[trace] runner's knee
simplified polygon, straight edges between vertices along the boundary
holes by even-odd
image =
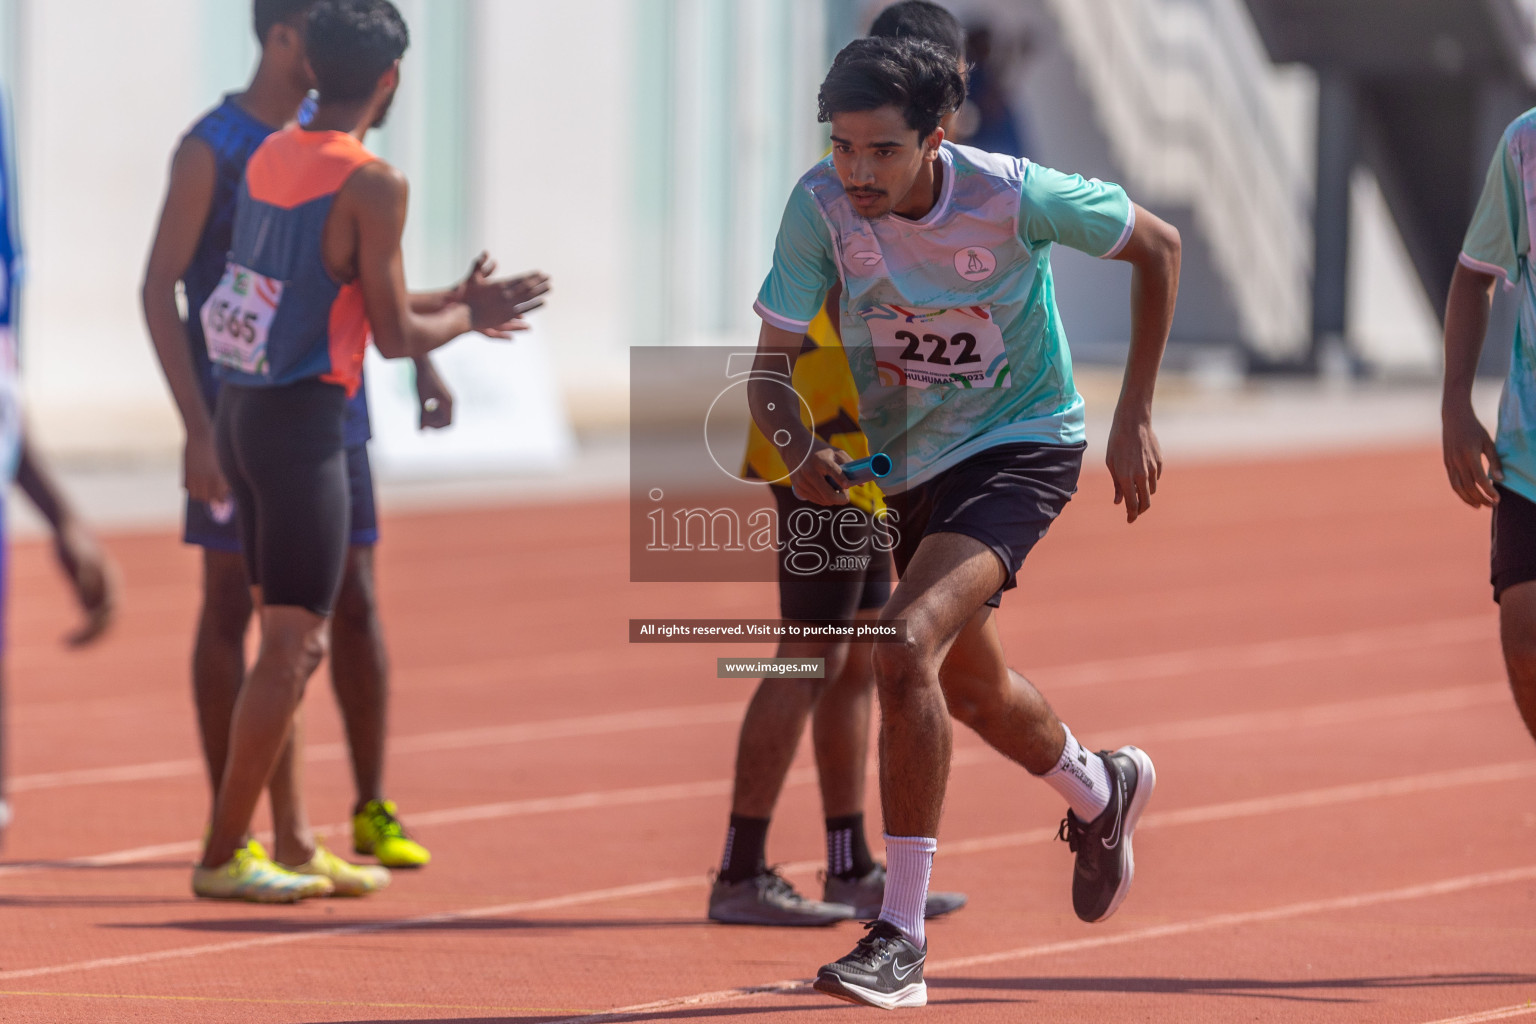
[[[281,664],[290,668],[301,681],[307,679],[327,653],[328,637],[322,622],[318,624],[293,622],[279,612],[275,614],[270,610],[263,624],[262,657],[276,660]]]
[[[876,644],[871,652],[877,684],[882,693],[892,693],[926,685],[931,675],[933,656],[932,646],[926,643],[918,636],[909,633],[904,639]]]
[[[940,676],[947,703],[953,716],[959,721],[974,729],[982,727],[992,714],[1008,705],[1010,683],[1005,666],[1000,674],[993,665],[979,666],[972,662],[952,658],[941,668]]]

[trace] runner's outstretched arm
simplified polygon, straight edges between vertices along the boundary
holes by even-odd
[[[452,425],[453,419],[454,397],[428,355],[414,358],[416,386],[419,404],[419,430],[442,429]],[[494,274],[496,263],[487,252],[482,251],[476,258],[466,278],[451,288],[410,294],[413,313],[425,314],[439,312],[452,303],[461,301],[470,283],[478,276],[489,277]],[[480,332],[492,338],[506,339],[511,337],[511,332],[488,330]]]
[[[1475,414],[1472,403],[1472,388],[1489,321],[1489,314],[1496,277],[1457,263],[1447,301],[1444,335],[1445,373],[1442,400],[1442,434],[1444,462],[1451,485],[1464,502],[1475,508],[1496,505],[1500,498],[1493,484],[1504,478],[1494,442]]]
[[[1177,299],[1181,256],[1181,241],[1178,230],[1138,205],[1134,207],[1135,225],[1130,238],[1114,258],[1132,264],[1131,307],[1131,337],[1123,385],[1108,438],[1106,461],[1115,485],[1115,504],[1125,501],[1128,524],[1147,511],[1164,464],[1151,422],[1151,407],[1159,367],[1171,328]]]
[[[87,618],[83,625],[65,638],[68,645],[77,647],[89,644],[103,634],[111,624],[117,603],[118,577],[115,567],[93,534],[76,515],[42,459],[36,454],[24,431],[16,479],[19,486],[52,527],[57,558]]]
[[[176,287],[191,264],[213,200],[217,174],[214,156],[207,144],[198,138],[184,139],[173,159],[165,200],[145,272],[141,293],[142,310],[158,359],[182,419],[186,437],[182,481],[191,498],[211,503],[227,499],[230,491],[216,460],[211,420],[189,349],[187,333],[177,304]]]
[[[405,284],[401,246],[408,200],[408,183],[396,169],[380,161],[361,167],[340,191],[332,216],[339,213],[355,227],[355,266],[374,340],[381,354],[388,358],[419,357],[470,331],[511,333],[528,327],[519,317],[543,304],[541,298],[548,290],[548,277],[535,272],[512,279],[492,280],[483,272],[487,261],[479,262],[464,285],[463,297],[433,312],[417,313]]]

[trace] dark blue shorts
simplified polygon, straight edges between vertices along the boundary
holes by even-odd
[[[1059,445],[1011,443],[983,450],[904,493],[886,495],[887,507],[897,514],[898,541],[893,552],[898,573],[904,574],[923,538],[931,533],[951,532],[968,536],[991,548],[1008,574],[1000,590],[984,603],[999,608],[1003,592],[1017,586],[1017,574],[1028,555],[1076,492],[1085,444]]]
[[[1502,485],[1495,485],[1501,500],[1492,513],[1491,578],[1496,603],[1501,600],[1503,592],[1511,587],[1536,580],[1536,503]]]
[[[781,618],[806,622],[842,622],[854,618],[859,611],[882,609],[891,595],[893,574],[890,554],[872,544],[873,526],[866,515],[855,529],[833,530],[833,514],[840,512],[795,497],[790,487],[771,486],[784,530],[788,530],[791,517],[797,510],[808,509],[819,526],[815,532],[796,534],[801,544],[813,545],[858,568],[836,569],[831,565],[811,575],[793,571],[788,560],[794,555],[789,543],[778,554],[778,569]]]
[[[346,451],[351,507],[350,546],[373,547],[379,538],[375,497],[367,444],[349,446]],[[237,554],[242,550],[232,501],[221,521],[207,503],[192,500],[189,496],[186,500],[183,539],[185,543],[211,550]]]

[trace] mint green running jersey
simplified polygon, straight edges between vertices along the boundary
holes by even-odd
[[[1014,157],[944,143],[940,149],[941,196],[929,215],[915,221],[892,214],[871,221],[859,215],[847,198],[830,156],[804,174],[790,197],[777,238],[772,267],[753,308],[771,326],[802,334],[835,281],[843,282],[840,315],[842,339],[860,399],[860,421],[873,450],[892,454],[898,466],[880,485],[892,493],[917,485],[984,449],[1011,443],[1073,444],[1085,439],[1083,403],[1074,383],[1067,341],[1054,298],[1050,254],[1056,242],[1104,259],[1120,253],[1134,228],[1134,207],[1120,186],[1063,173]]]
[[[1510,364],[1499,409],[1496,448],[1504,470],[1504,485],[1527,499],[1536,502],[1536,285],[1530,277],[1530,224],[1536,197],[1536,109],[1515,120],[1505,131],[1488,172],[1485,185],[1460,255],[1460,262],[1471,269],[1505,279],[1507,286],[1520,288],[1519,310]]]

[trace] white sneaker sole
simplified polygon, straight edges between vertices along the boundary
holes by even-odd
[[[834,975],[822,974],[814,982],[815,989],[830,996],[851,1003],[872,1006],[887,1010],[912,1007],[921,1007],[927,1004],[926,982],[920,981],[906,986],[892,993],[884,993],[851,984]]]
[[[1127,896],[1134,878],[1134,854],[1132,842],[1134,830],[1155,788],[1156,776],[1154,764],[1145,752],[1134,746],[1126,746],[1115,750],[1115,754],[1129,756],[1136,765],[1138,773],[1138,783],[1122,824],[1122,843],[1125,855],[1125,870],[1116,892],[1106,912],[1093,923],[1099,923],[1112,916]]]

